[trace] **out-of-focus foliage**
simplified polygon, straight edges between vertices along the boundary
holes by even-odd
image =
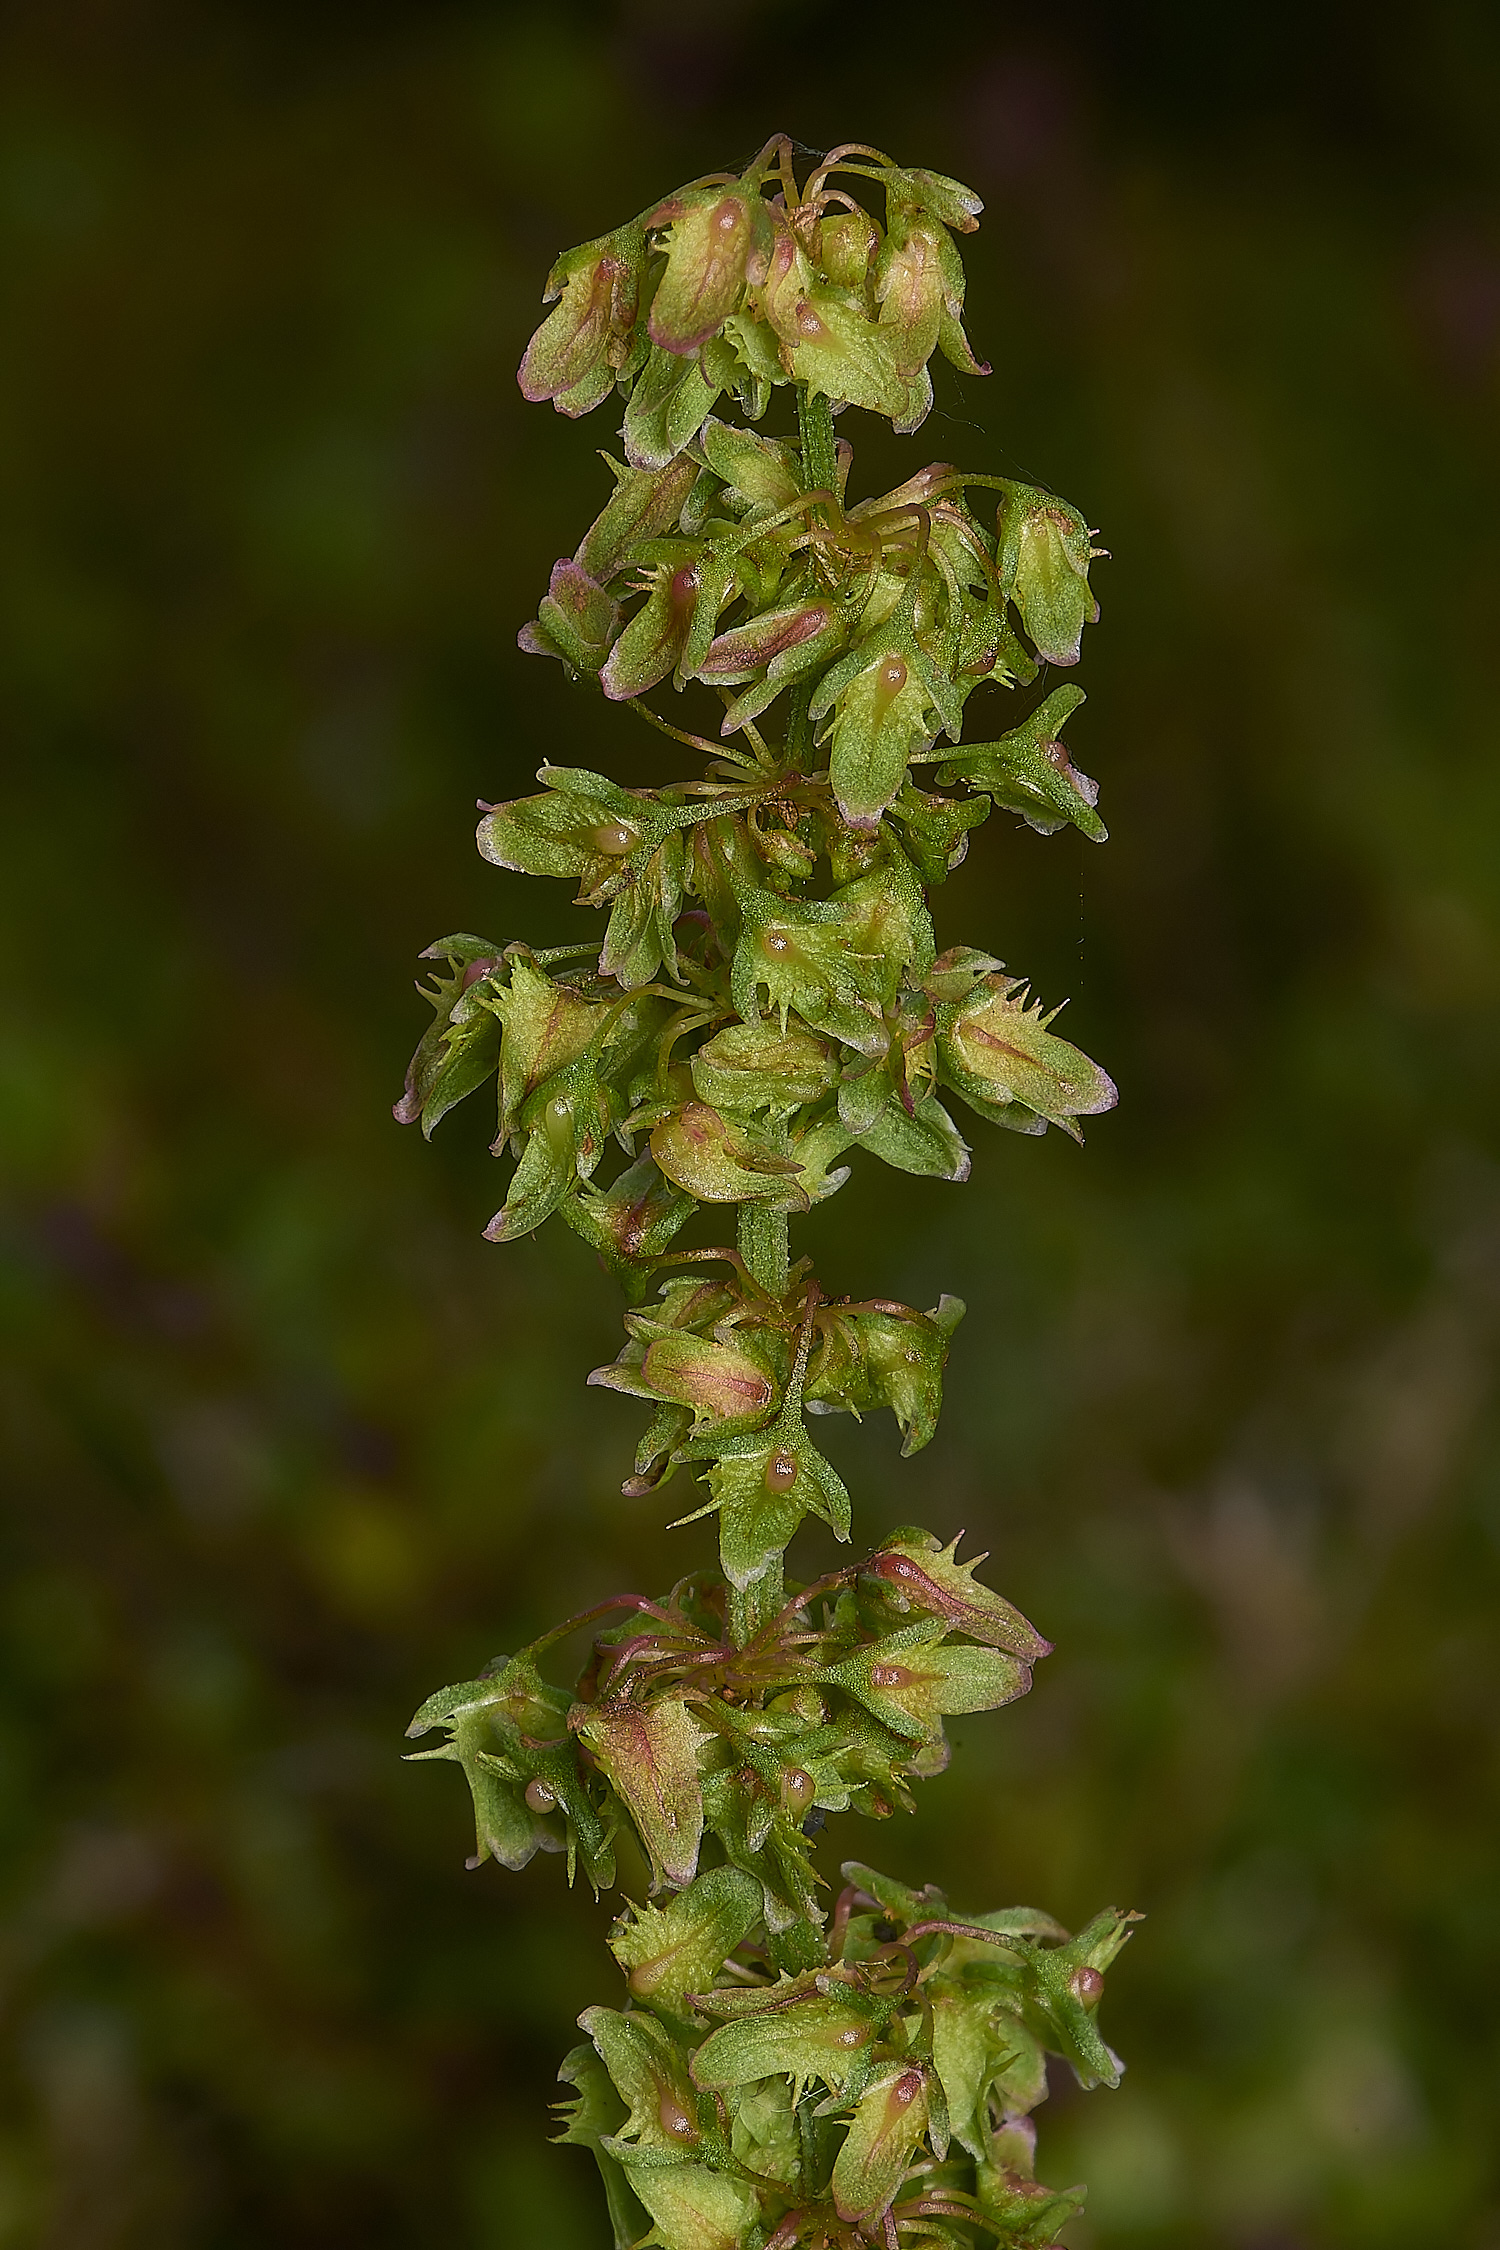
[[[838,1421],[828,1451],[886,1520],[967,1529],[1058,1650],[1025,1705],[954,1731],[960,1769],[880,1839],[882,1864],[970,1896],[1043,1896],[1076,1924],[1105,1895],[1151,1916],[1112,1980],[1110,2033],[1132,2064],[1120,2093],[1051,2106],[1049,2172],[1093,2186],[1076,2242],[1186,2250],[1491,2250],[1499,2231],[1494,1835],[1500,1451],[1488,1376],[1500,1304],[1497,553],[1500,238],[1491,153],[1500,56],[1488,13],[1439,8],[1417,29],[1330,7],[1204,22],[1163,7],[1077,14],[1049,45],[1018,12],[933,17],[916,39],[874,7],[851,43],[844,10],[182,11],[23,9],[7,29],[3,168],[7,1018],[3,1049],[7,2096],[0,2142],[0,2243],[509,2243],[517,2201],[558,2250],[600,2240],[591,2164],[539,2141],[544,2084],[588,2001],[607,1910],[532,1869],[470,1873],[462,1790],[396,1762],[401,1728],[426,1685],[518,1644],[588,1595],[672,1577],[681,1545],[614,1489],[635,1409],[575,1381],[616,1349],[616,1310],[583,1244],[491,1251],[474,1232],[492,1167],[462,1114],[425,1151],[386,1107],[422,1013],[391,998],[433,928],[513,930],[522,884],[471,859],[464,809],[524,791],[538,762],[607,763],[596,700],[557,736],[557,680],[513,647],[534,602],[538,530],[588,520],[599,476],[571,425],[528,415],[512,381],[549,258],[610,214],[781,124],[822,145],[850,128],[933,153],[990,207],[969,257],[969,308],[996,368],[982,398],[938,363],[928,437],[1028,433],[1015,478],[1088,495],[1115,551],[1072,756],[1108,790],[1110,853],[998,823],[944,895],[939,942],[1004,925],[1124,1097],[1083,1155],[1059,1140],[1000,1148],[960,1201],[941,1181],[859,1178],[806,1231],[849,1288],[966,1296],[942,1432],[914,1464]],[[841,77],[837,113],[788,89],[788,56]],[[525,934],[563,943],[590,925],[537,895]],[[866,1839],[834,1820],[824,1870]],[[633,781],[664,771],[644,727]]]

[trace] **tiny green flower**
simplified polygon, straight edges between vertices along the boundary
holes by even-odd
[[[714,1984],[728,1955],[753,1931],[762,1910],[760,1887],[750,1876],[730,1866],[708,1870],[660,1906],[630,1906],[610,1931],[609,1945],[626,1976],[630,1997],[676,2024],[694,2021],[688,1996]]]
[[[1092,535],[1080,513],[1055,497],[1030,486],[1012,485],[1000,505],[998,566],[1002,583],[1012,589],[1026,629],[1041,659],[1070,666],[1079,660],[1083,625],[1098,620],[1099,610],[1087,584],[1090,563],[1107,552],[1092,546]]]
[[[563,255],[549,275],[544,301],[561,300],[530,341],[517,376],[524,395],[531,401],[551,400],[559,410],[574,417],[591,411],[611,390],[625,361],[635,320],[645,255],[645,231],[635,224]]]
[[[655,1882],[684,1886],[695,1872],[702,1831],[702,1797],[696,1758],[706,1733],[682,1699],[668,1697],[640,1704],[623,1697],[595,1705],[575,1705],[566,1723],[585,1745],[628,1810],[649,1853]]]
[[[754,187],[733,185],[685,191],[658,208],[650,223],[655,230],[665,229],[666,268],[653,298],[648,330],[654,343],[671,353],[686,354],[697,350],[739,308],[747,283],[763,280],[772,241],[770,210]]]
[[[893,2063],[864,2090],[834,2166],[832,2185],[836,2207],[844,2220],[867,2219],[890,2208],[914,2150],[929,2123],[928,2075],[919,2063]]]

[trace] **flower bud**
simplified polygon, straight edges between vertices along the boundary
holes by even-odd
[[[663,1173],[701,1202],[726,1203],[767,1200],[805,1205],[806,1198],[792,1184],[801,1167],[797,1161],[759,1143],[746,1128],[731,1123],[707,1103],[696,1100],[684,1103],[656,1126],[651,1137],[651,1153]]]
[[[974,191],[952,178],[923,169],[892,168],[883,177],[890,212],[909,209],[928,212],[945,226],[967,233],[977,230],[984,203]]]
[[[928,2122],[926,2074],[918,2063],[889,2066],[863,2093],[835,2163],[831,2182],[836,2208],[845,2222],[868,2219],[888,2208],[901,2184],[912,2153]]]
[[[704,1821],[696,1755],[707,1734],[682,1700],[668,1696],[641,1706],[617,1700],[592,1706],[576,1704],[567,1723],[587,1745],[630,1815],[648,1853],[655,1876],[681,1888],[695,1872]]]
[[[652,227],[666,226],[667,265],[652,302],[648,329],[653,342],[670,353],[683,355],[695,352],[739,306],[748,280],[763,279],[772,233],[770,215],[759,194],[740,185],[689,191],[661,206],[651,220]]]
[[[710,378],[723,389],[733,389],[748,421],[759,421],[765,416],[773,389],[787,380],[777,333],[752,300],[748,300],[742,309],[727,320],[722,335],[704,345],[701,357],[711,368]]]
[[[628,700],[654,687],[673,670],[687,641],[699,592],[699,574],[690,561],[675,569],[665,563],[654,570],[652,590],[644,607],[632,618],[611,651],[601,673],[601,685],[610,700]]]
[[[690,1886],[660,1906],[630,1906],[608,1935],[610,1948],[627,1975],[631,1995],[668,2019],[689,2020],[689,1995],[712,1986],[726,1958],[761,1918],[762,1894],[758,1881],[735,1867],[724,1866],[699,1874]]]
[[[872,1556],[861,1575],[861,1596],[869,1601],[875,1615],[895,1619],[925,1614],[942,1620],[946,1627],[982,1644],[1003,1649],[1031,1664],[1050,1653],[1052,1647],[1011,1604],[972,1576],[983,1555],[961,1566],[956,1562],[957,1539],[943,1548],[933,1535],[916,1529],[893,1534]]]
[[[575,417],[591,410],[610,392],[625,358],[635,319],[645,246],[642,229],[632,226],[566,253],[552,269],[544,301],[561,300],[530,341],[517,375],[520,386],[528,401],[553,400],[561,411]]]
[[[882,242],[881,229],[863,209],[846,212],[830,212],[823,217],[817,229],[815,254],[818,266],[832,284],[864,301],[869,297]]]
[[[882,323],[894,329],[897,337],[897,367],[908,376],[926,364],[937,344],[941,322],[947,308],[944,276],[937,238],[932,227],[917,223],[901,237],[889,237],[882,252],[875,285]]]
[[[817,855],[814,845],[804,839],[803,831],[810,823],[790,824],[773,816],[766,823],[751,815],[746,823],[756,853],[774,875],[792,883],[802,882],[812,874]]]
[[[1057,497],[1035,488],[1015,484],[1001,501],[997,515],[999,550],[997,561],[1001,584],[1011,590],[1039,658],[1067,666],[1079,661],[1083,624],[1097,621],[1100,612],[1088,586],[1089,563],[1107,553],[1090,545],[1092,536],[1081,515]]]
[[[1028,2115],[1006,2115],[991,2137],[989,2152],[993,2161],[1027,2180],[1031,2179],[1034,2170],[1036,2135],[1035,2121]]]
[[[1081,1138],[1075,1119],[1109,1110],[1118,1100],[1117,1090],[1106,1074],[1077,1048],[1051,1034],[1048,1027],[1058,1011],[1046,1013],[1007,977],[986,977],[967,1000],[939,1011],[938,1052],[943,1079],[984,1115],[1014,1105]]]
[[[619,629],[620,607],[577,563],[560,559],[552,571],[548,594],[539,606],[538,620],[521,628],[517,643],[525,652],[557,656],[574,675],[598,675]]]
[[[899,639],[872,636],[824,677],[810,707],[815,720],[831,712],[830,778],[843,818],[856,829],[873,829],[902,786],[911,750],[933,738],[938,726],[926,673],[914,647]]]
[[[701,1100],[723,1111],[788,1113],[819,1100],[838,1080],[838,1062],[828,1042],[805,1030],[778,1031],[771,1023],[730,1025],[699,1049],[692,1059],[693,1084]]]
[[[920,790],[908,779],[890,811],[902,828],[904,847],[924,885],[941,884],[967,857],[968,831],[989,816],[991,801],[981,794],[962,801]]]
[[[603,584],[613,578],[625,565],[635,544],[674,532],[699,471],[690,456],[679,455],[657,470],[623,467],[605,455],[605,459],[617,480],[616,489],[579,546],[575,559],[581,569]]]
[[[986,2226],[1003,2242],[1056,2243],[1062,2231],[1084,2208],[1087,2192],[1082,2184],[1058,2191],[1036,2182],[1029,2176],[1029,2153],[1035,2137],[1028,2118],[1006,2118],[1003,2128],[992,2137],[990,2160],[977,2166],[976,2184],[979,2206]],[[1008,2161],[1012,2154],[1028,2156],[1027,2172]],[[1029,2140],[1021,2141],[1020,2128],[1029,2132]]]

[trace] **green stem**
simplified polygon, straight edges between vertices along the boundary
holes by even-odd
[[[795,385],[804,490],[838,491],[837,454],[830,401],[825,395],[812,395],[804,382]],[[809,712],[814,683],[808,680],[792,689],[789,699],[786,741],[786,764],[791,770],[811,770],[812,728]],[[817,511],[825,523],[831,522],[832,510],[826,505]]]
[[[784,1605],[785,1594],[783,1557],[777,1554],[764,1574],[742,1591],[730,1583],[728,1587],[728,1619],[731,1641],[739,1648],[745,1647],[764,1626],[773,1621]]]
[[[789,772],[808,773],[812,768],[813,733],[810,710],[814,684],[809,681],[793,686],[789,695],[785,750],[785,765]]]
[[[830,400],[824,395],[812,396],[805,382],[796,385],[798,421],[801,445],[804,489],[826,489],[834,493],[838,490],[837,457]]]
[[[741,1258],[753,1279],[779,1302],[789,1289],[789,1224],[787,1211],[749,1203],[741,1205],[738,1216],[738,1245]],[[729,1586],[729,1623],[731,1639],[741,1648],[781,1610],[785,1597],[782,1558],[778,1555],[764,1575],[743,1591]]]
[[[787,1210],[754,1203],[740,1205],[738,1217],[738,1250],[751,1275],[767,1293],[778,1301],[784,1298],[789,1286],[789,1220]]]
[[[800,2182],[804,2197],[810,2201],[816,2196],[823,2184],[819,2176],[817,2141],[817,2125],[812,2113],[814,2104],[814,2092],[810,2088],[797,2104],[795,2112],[800,2144]]]

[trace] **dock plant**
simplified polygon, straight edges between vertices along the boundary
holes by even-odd
[[[626,1298],[624,1348],[589,1381],[644,1402],[647,1419],[623,1493],[717,1532],[716,1564],[688,1532],[683,1574],[667,1593],[624,1592],[425,1702],[409,1730],[463,1768],[474,1798],[477,1864],[555,1852],[598,1893],[623,1876],[631,1892],[607,1936],[616,1971],[563,2065],[562,2139],[590,2149],[601,2171],[616,2250],[884,2250],[1052,2244],[1085,2195],[1035,2179],[1033,2117],[1055,2057],[1087,2088],[1117,2085],[1121,2067],[1097,2027],[1105,1975],[1136,1917],[1108,1908],[1073,1935],[1047,1912],[909,1887],[854,1859],[826,1878],[813,1854],[828,1815],[893,1816],[949,1761],[944,1722],[1024,1695],[1049,1642],[938,1532],[906,1527],[807,1584],[785,1575],[785,1552],[806,1517],[852,1541],[851,1496],[812,1434],[819,1416],[892,1411],[906,1456],[931,1439],[961,1304],[844,1298],[788,1247],[791,1222],[842,1188],[856,1159],[950,1185],[968,1178],[973,1124],[1072,1135],[1117,1098],[1107,1075],[1054,1029],[1055,1011],[983,946],[937,946],[928,902],[993,810],[1102,841],[1097,788],[1061,738],[1083,695],[1044,676],[1078,662],[1097,550],[1083,514],[1043,488],[938,461],[867,494],[842,429],[867,414],[915,434],[931,408],[934,353],[975,377],[959,246],[983,208],[967,186],[850,143],[797,180],[793,145],[778,136],[742,171],[701,178],[556,261],[519,384],[570,418],[624,400],[620,456],[603,455],[599,514],[551,577],[520,644],[693,754],[693,773],[648,789],[549,761],[536,795],[483,807],[478,849],[495,866],[568,882],[605,917],[601,939],[546,949],[461,932],[430,946],[432,1021],[396,1112],[425,1131],[481,1087],[498,1087],[497,1155],[514,1163],[488,1238],[507,1243],[556,1220],[590,1243]],[[555,1676],[560,1644],[583,1634],[588,1654],[571,1683]]]

